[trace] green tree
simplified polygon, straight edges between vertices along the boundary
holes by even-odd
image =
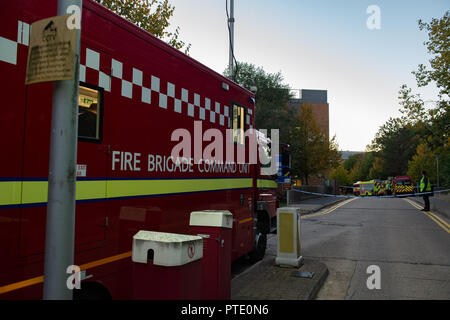
[[[450,186],[450,103],[449,99],[450,83],[450,11],[447,11],[442,18],[437,19],[433,19],[428,23],[419,20],[419,29],[428,31],[428,40],[424,43],[427,47],[428,52],[431,56],[428,67],[422,64],[419,65],[418,70],[413,72],[416,77],[417,83],[420,88],[435,83],[439,90],[439,100],[434,102],[436,106],[426,111],[424,107],[424,102],[419,95],[412,94],[410,89],[404,86],[400,92],[401,103],[403,108],[404,119],[411,125],[415,126],[417,134],[420,136],[420,144],[417,148],[416,153],[409,163],[409,172],[415,176],[421,169],[434,168],[428,174],[436,173],[436,157],[439,161],[439,179],[441,185]]]
[[[399,118],[390,118],[385,124],[380,127],[369,149],[374,152],[377,159],[372,164],[377,166],[371,172],[369,171],[369,177],[380,179],[392,176],[402,175],[406,173],[408,166],[408,161],[411,159],[415,152],[420,139],[418,132],[417,127],[407,124]]]
[[[109,9],[143,29],[149,32],[155,36],[165,41],[180,51],[183,47],[186,54],[189,52],[191,45],[184,42],[179,39],[179,26],[172,32],[166,31],[170,24],[169,20],[174,14],[175,7],[169,4],[169,0],[95,0]]]
[[[261,67],[256,67],[253,63],[237,62],[238,67],[235,76],[235,82],[249,90],[254,86],[258,87],[255,96],[255,127],[258,129],[280,129],[280,142],[289,143],[289,129],[292,123],[294,117],[294,113],[292,109],[288,107],[288,103],[291,98],[290,90],[289,86],[283,83],[283,77],[281,73],[268,73]],[[228,69],[224,71],[224,75],[228,77],[231,75]]]
[[[386,165],[383,158],[375,156],[374,159],[372,166],[369,171],[369,173],[368,180],[375,179],[386,179],[388,175],[385,175],[384,172]]]
[[[331,169],[330,174],[330,178],[337,181],[342,186],[351,186],[353,183],[350,173],[345,168],[343,163],[336,168]]]
[[[417,147],[416,153],[409,162],[408,169],[408,175],[412,177],[413,180],[416,184],[421,178],[421,174],[422,170],[426,170],[429,177],[432,183],[436,183],[436,159],[428,145],[424,143],[420,143]]]
[[[426,30],[428,33],[428,40],[423,44],[427,46],[428,53],[432,56],[429,61],[431,69],[422,64],[419,65],[419,69],[413,73],[416,77],[418,85],[422,87],[427,85],[431,82],[435,82],[440,91],[441,98],[449,97],[450,91],[450,57],[449,52],[450,40],[450,11],[447,11],[442,18],[438,19],[434,18],[428,23],[419,20],[419,30]]]
[[[292,175],[300,178],[305,185],[309,184],[309,176],[324,172],[339,165],[341,160],[341,155],[338,150],[338,146],[336,142],[336,137],[333,137],[330,142],[325,135],[321,132],[314,119],[311,108],[307,104],[303,104],[290,130],[291,156],[292,161],[291,168]]]
[[[361,154],[352,154],[354,155],[350,155],[348,159],[344,161],[344,167],[347,171],[351,171],[355,165],[361,157]]]
[[[353,167],[350,172],[353,182],[362,181],[366,181],[371,179],[369,174],[375,160],[375,153],[373,152],[365,152],[364,154],[358,155],[358,160]]]

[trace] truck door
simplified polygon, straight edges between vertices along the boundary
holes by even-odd
[[[82,41],[81,52],[79,105],[79,133],[77,151],[77,195],[75,233],[75,242],[76,250],[101,246],[105,239],[105,228],[108,222],[106,216],[106,168],[108,152],[106,132],[103,123],[104,102],[109,100],[108,94],[110,85],[107,81],[110,68],[110,57],[105,53],[89,48]],[[26,256],[44,252],[47,202],[49,153],[53,83],[42,83],[27,86],[26,103],[23,183],[22,202],[27,206],[33,207],[23,209],[21,224],[21,239],[20,252],[22,256]]]

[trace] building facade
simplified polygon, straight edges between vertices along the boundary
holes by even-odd
[[[294,99],[290,99],[289,105],[296,113],[300,112],[301,107],[306,104],[311,108],[313,116],[315,120],[317,125],[324,134],[329,141],[329,104],[327,98],[327,90],[320,90],[300,89],[299,92],[299,97]],[[329,172],[324,172],[317,175],[312,175],[308,177],[309,185],[323,185],[329,183]]]

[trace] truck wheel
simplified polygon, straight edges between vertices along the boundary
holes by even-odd
[[[255,249],[251,252],[249,253],[250,263],[254,263],[264,258],[267,244],[267,237],[266,233],[258,232],[255,238]]]
[[[267,245],[267,234],[269,227],[268,222],[262,217],[265,217],[265,213],[258,214],[258,219],[256,222],[257,227],[255,231],[256,232],[255,237],[254,250],[249,253],[250,262],[252,263],[256,262],[260,260],[264,257]]]
[[[73,300],[80,301],[84,301],[107,300],[113,300],[110,294],[106,288],[100,284],[95,282],[86,282],[82,284],[82,289],[78,290],[74,290],[73,296]]]

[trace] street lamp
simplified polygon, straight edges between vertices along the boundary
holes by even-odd
[[[439,159],[438,155],[435,155],[436,159],[436,170],[437,184],[438,189],[439,187]]]

